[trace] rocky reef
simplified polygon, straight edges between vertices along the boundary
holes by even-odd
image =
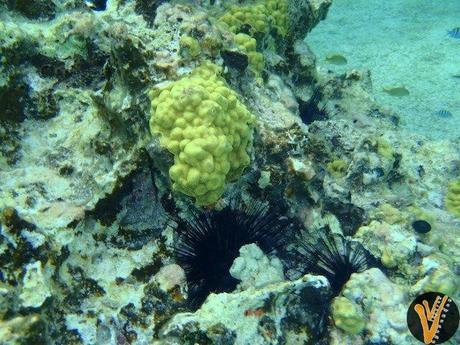
[[[418,344],[406,328],[405,313],[414,297],[426,291],[440,291],[459,301],[460,241],[457,233],[460,222],[458,207],[460,159],[459,142],[428,140],[419,136],[399,135],[397,114],[375,103],[369,71],[352,70],[340,75],[317,68],[315,57],[303,39],[325,17],[332,0],[231,1],[129,0],[87,1],[0,0],[0,344],[351,344]],[[244,209],[235,213],[248,228],[257,227],[258,217],[246,221],[248,205],[261,201],[278,216],[267,219],[283,223],[279,246],[266,252],[255,244],[247,244],[236,253],[222,253],[236,257],[227,275],[239,283],[232,291],[211,291],[202,305],[190,307],[187,269],[177,264],[177,247],[180,223],[209,210],[218,213],[237,198]],[[379,262],[371,269],[353,273],[340,291],[334,294],[326,277],[314,275],[299,253],[303,239],[315,239],[326,229],[360,245]],[[412,224],[419,219],[430,224],[429,232],[419,232]],[[188,221],[196,232],[207,224]]]

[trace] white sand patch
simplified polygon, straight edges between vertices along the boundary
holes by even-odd
[[[456,0],[433,1],[429,0],[335,0],[326,19],[322,22],[308,35],[307,40],[313,50],[317,54],[320,67],[340,72],[353,68],[370,69],[376,98],[382,104],[390,107],[401,115],[403,130],[420,133],[432,139],[460,137],[460,79],[451,76],[460,74],[460,39],[448,38],[447,31],[460,26],[460,1]],[[403,84],[410,92],[409,96],[399,98],[391,96],[382,91],[383,86],[398,86]],[[324,59],[329,53],[340,53],[347,58],[349,64],[342,66],[327,64]],[[444,108],[454,115],[450,118],[442,118],[434,113]]]

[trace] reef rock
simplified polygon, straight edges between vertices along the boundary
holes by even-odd
[[[260,289],[251,288],[237,293],[231,293],[211,294],[201,308],[194,313],[179,313],[162,329],[160,338],[164,339],[157,343],[174,344],[174,339],[178,341],[188,339],[198,342],[207,339],[213,343],[256,344],[276,343],[284,339],[298,338],[297,342],[319,340],[322,335],[320,331],[326,312],[324,303],[328,295],[328,284],[326,278],[307,275],[295,281],[270,284]]]

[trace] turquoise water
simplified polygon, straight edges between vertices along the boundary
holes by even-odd
[[[330,9],[326,20],[322,21],[308,36],[306,40],[317,55],[320,67],[339,72],[343,72],[352,68],[371,70],[375,97],[380,103],[397,111],[401,116],[403,128],[433,139],[460,138],[460,131],[458,124],[460,120],[460,80],[451,77],[460,74],[460,39],[448,38],[447,31],[460,26],[460,0],[435,1],[423,0],[393,0],[387,1],[365,0],[335,0]],[[404,85],[410,92],[410,96],[398,98],[388,95],[382,91],[382,87]],[[347,58],[348,64],[339,66],[325,63],[324,58],[331,53],[340,53]],[[434,113],[446,108],[453,116],[449,118],[441,118]]]

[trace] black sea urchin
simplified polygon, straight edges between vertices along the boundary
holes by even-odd
[[[377,261],[364,247],[361,243],[347,239],[341,235],[331,233],[330,229],[326,227],[315,244],[301,240],[301,246],[305,252],[304,258],[308,266],[307,271],[311,273],[321,275],[326,277],[330,283],[333,294],[337,295],[341,290],[344,285],[349,279],[352,273],[362,272],[372,267],[377,266]]]
[[[189,301],[192,308],[199,307],[211,292],[230,292],[236,287],[238,280],[232,277],[229,272],[234,259],[238,257],[241,246],[255,242],[267,254],[280,247],[289,225],[288,219],[279,215],[268,207],[257,202],[245,207],[241,202],[234,202],[220,211],[206,211],[190,210],[190,216],[185,220],[178,220],[178,239],[174,247],[175,256],[178,263],[185,271],[189,289]]]

